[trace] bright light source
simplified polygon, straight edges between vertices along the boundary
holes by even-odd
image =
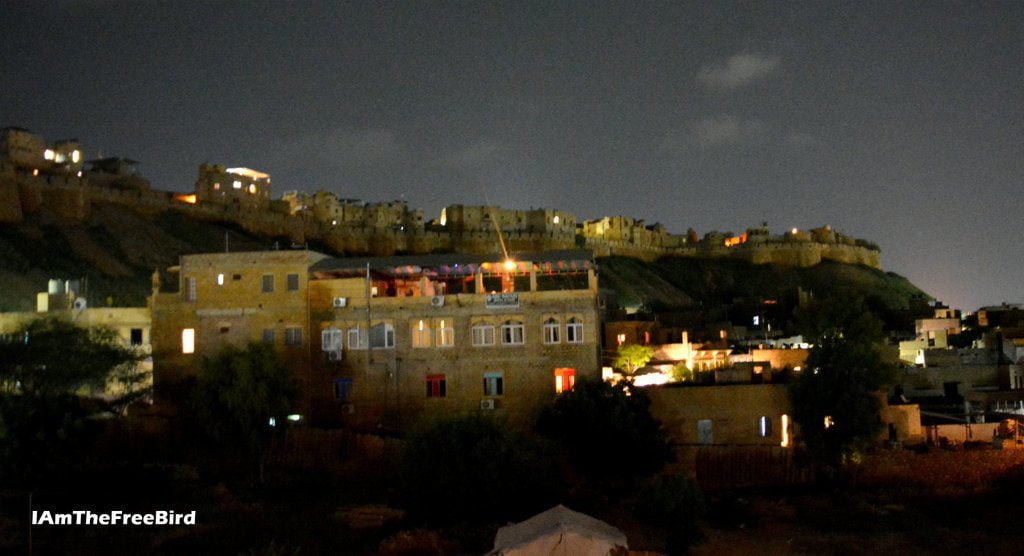
[[[241,181],[235,180],[237,181],[233,181],[233,188],[236,189],[241,189],[242,185]]]
[[[296,422],[301,421],[302,417],[301,415],[297,414],[291,414],[287,416],[288,421]]]
[[[782,439],[780,445],[783,447],[789,447],[790,443],[789,432],[789,417],[786,413],[781,416],[781,423],[782,431],[781,429]]]
[[[72,153],[71,158],[72,158],[72,162],[77,163],[79,162],[80,158],[80,151],[75,149]]]
[[[553,224],[559,224],[560,222],[560,218],[558,215],[554,215],[556,216],[553,216]]]
[[[44,158],[47,160],[53,160],[54,158],[54,151],[50,149],[46,149],[44,152]]]
[[[268,422],[269,426],[274,427],[276,427],[276,418],[272,417],[270,417]]]
[[[32,175],[34,176],[38,176],[39,174],[39,170],[37,169],[33,169]]]
[[[798,229],[796,228],[792,228],[791,230],[791,234],[796,234],[798,231]]]
[[[218,274],[217,277],[217,284],[219,285],[223,285],[224,283],[224,274]]]
[[[516,262],[510,259],[507,259],[504,263],[504,267],[506,271],[511,271],[516,270],[517,266]]]
[[[77,173],[77,177],[81,177],[82,175],[82,171],[78,171]]]
[[[195,329],[190,328],[182,329],[182,354],[192,354],[195,350]]]
[[[251,194],[255,194],[256,192],[256,188],[255,184],[250,184],[248,187],[248,192]]]
[[[831,416],[825,416],[823,421],[824,423],[824,428],[827,429],[833,426],[834,426],[834,422]]]

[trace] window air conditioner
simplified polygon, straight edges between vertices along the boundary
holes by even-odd
[[[342,357],[342,351],[338,350],[327,351],[327,357],[328,361],[336,362],[341,361]]]
[[[342,413],[345,414],[354,414],[355,409],[353,404],[343,404],[342,407]]]
[[[433,296],[431,299],[431,305],[434,307],[443,307],[445,302],[444,297],[442,296]]]
[[[343,297],[335,297],[333,300],[333,308],[345,308],[347,305],[347,298]]]
[[[494,410],[496,407],[496,400],[492,399],[485,399],[480,401],[480,409],[485,410]]]

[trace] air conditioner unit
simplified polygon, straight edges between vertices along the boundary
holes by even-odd
[[[496,400],[492,399],[485,399],[480,401],[480,410],[494,410],[496,407]]]
[[[82,310],[87,308],[87,300],[83,297],[79,297],[74,300],[73,305],[74,310]]]
[[[342,353],[339,349],[326,352],[328,361],[336,362],[341,361],[342,357]]]
[[[333,300],[333,308],[345,308],[347,305],[347,297],[335,297]]]
[[[341,410],[343,414],[354,414],[355,408],[353,404],[343,404]]]
[[[434,307],[443,307],[445,302],[444,297],[442,296],[433,296],[431,299],[431,305]]]

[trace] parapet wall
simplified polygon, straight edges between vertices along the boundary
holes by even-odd
[[[706,258],[736,258],[754,263],[806,267],[815,265],[824,260],[881,268],[879,251],[855,243],[844,237],[841,241],[830,238],[793,238],[782,236],[760,237],[756,240],[728,247],[715,241],[661,245],[572,234],[562,229],[505,232],[499,240],[497,232],[474,230],[425,229],[421,226],[379,227],[332,222],[316,219],[308,212],[292,214],[266,207],[200,202],[192,195],[145,189],[123,189],[97,186],[72,174],[38,176],[8,167],[0,169],[0,223],[19,223],[27,215],[47,211],[70,223],[85,222],[93,203],[111,203],[129,207],[142,214],[153,215],[170,210],[181,212],[197,220],[213,222],[230,222],[253,234],[286,239],[297,244],[315,242],[338,254],[387,256],[399,253],[421,254],[439,251],[491,254],[501,250],[502,238],[510,252],[570,249],[580,245],[591,249],[597,257],[616,255],[651,261],[667,256]]]

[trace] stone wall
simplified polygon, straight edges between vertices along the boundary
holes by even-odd
[[[363,210],[388,209],[388,225],[373,225],[380,218],[351,221],[323,220],[309,210],[292,213],[265,206],[201,202],[194,196],[154,190],[99,187],[73,174],[54,174],[34,176],[26,171],[7,167],[0,170],[0,223],[18,223],[27,215],[46,210],[69,222],[82,222],[87,219],[93,202],[115,203],[149,215],[175,209],[201,221],[233,223],[252,234],[285,238],[297,244],[319,242],[336,253],[386,256],[401,253],[419,254],[442,251],[488,254],[500,252],[502,239],[510,252],[569,249],[582,246],[592,250],[597,257],[616,255],[651,261],[667,256],[706,258],[736,258],[754,263],[804,267],[813,266],[824,260],[881,268],[880,253],[840,234],[793,232],[771,237],[765,233],[751,235],[754,240],[728,247],[715,239],[723,234],[708,234],[703,242],[689,243],[686,238],[643,227],[642,232],[620,231],[614,240],[586,232],[586,223],[578,236],[564,222],[574,220],[570,214],[556,211],[523,211],[524,217],[535,214],[546,221],[558,215],[561,223],[542,229],[514,229],[503,232],[500,239],[496,231],[463,226],[445,227],[424,227],[419,211],[409,210],[401,203],[367,205]],[[391,218],[400,213],[404,215],[404,226],[393,225]]]

